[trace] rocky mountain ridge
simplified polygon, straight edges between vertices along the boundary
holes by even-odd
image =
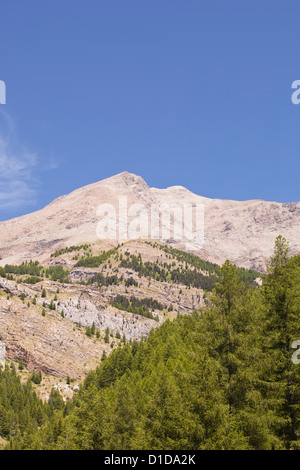
[[[97,232],[97,227],[100,219],[97,211],[100,205],[108,204],[118,210],[120,197],[127,197],[127,205],[140,204],[150,213],[152,207],[159,209],[165,205],[176,205],[182,207],[185,203],[195,207],[198,203],[204,207],[204,245],[200,248],[195,244],[193,252],[203,258],[221,265],[228,258],[237,265],[264,271],[266,259],[271,255],[276,236],[282,234],[290,243],[292,253],[300,252],[300,203],[279,203],[260,200],[238,201],[211,199],[196,195],[181,186],[175,186],[165,189],[150,188],[141,177],[125,172],[104,180],[84,187],[56,199],[46,207],[36,212],[4,222],[0,222],[0,262],[2,266],[8,263],[18,264],[29,259],[44,261],[57,249],[81,243],[100,241]],[[187,249],[183,239],[164,239],[158,235],[157,239],[178,249]],[[113,239],[102,242],[103,248],[116,245],[120,240]],[[140,219],[144,229],[148,221],[146,216]],[[179,229],[172,225],[171,231]]]

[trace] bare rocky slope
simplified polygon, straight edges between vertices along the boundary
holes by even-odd
[[[147,337],[152,328],[156,328],[167,319],[171,319],[178,314],[188,314],[203,304],[203,289],[184,284],[152,278],[147,275],[140,275],[138,271],[130,266],[121,266],[121,260],[131,261],[131,256],[140,258],[143,263],[162,268],[194,271],[193,267],[166,252],[163,245],[147,241],[138,240],[125,243],[113,250],[109,258],[95,267],[76,266],[78,259],[89,260],[101,253],[98,244],[50,257],[45,261],[44,266],[68,268],[68,282],[55,281],[42,272],[41,277],[37,277],[34,284],[30,283],[31,275],[3,274],[0,278],[0,339],[5,342],[7,358],[14,361],[22,361],[28,370],[42,372],[51,376],[80,380],[100,362],[103,352],[107,355],[123,341],[138,340]],[[145,299],[151,299],[157,303],[147,309],[151,315],[125,310],[114,303],[118,295],[128,299],[134,298],[145,304]],[[89,282],[94,275],[102,276],[102,280],[111,280],[101,284],[94,282]],[[87,328],[94,326],[96,334],[87,334]],[[105,338],[106,330],[109,330],[109,338]]]
[[[81,188],[57,199],[40,211],[0,223],[0,249],[1,265],[8,263],[18,263],[30,259],[38,259],[42,261],[48,258],[51,253],[62,247],[99,240],[96,229],[100,219],[97,209],[101,204],[109,204],[115,208],[118,218],[119,197],[127,197],[127,206],[134,204],[142,204],[150,213],[151,207],[160,209],[165,205],[204,204],[204,244],[201,248],[196,244],[192,247],[195,253],[205,259],[221,264],[228,258],[237,265],[260,270],[265,270],[265,262],[272,252],[276,236],[280,234],[289,240],[293,254],[300,251],[300,203],[279,203],[260,200],[237,201],[210,199],[196,195],[182,187],[176,186],[165,189],[150,188],[141,177],[125,172],[115,176]],[[162,234],[154,238],[181,249],[186,249],[185,242],[171,238],[163,239]],[[142,226],[148,223],[150,217],[142,213],[141,218]],[[107,240],[102,246],[109,246]],[[119,240],[110,242],[116,244]]]

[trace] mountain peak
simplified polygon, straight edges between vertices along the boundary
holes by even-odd
[[[106,179],[105,181],[108,182],[116,183],[120,183],[133,190],[149,190],[149,187],[142,177],[133,173],[127,172],[129,171],[125,171]]]

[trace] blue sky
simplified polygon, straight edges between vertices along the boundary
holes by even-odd
[[[215,198],[276,200],[280,202],[299,201],[300,105],[296,106],[291,103],[292,82],[300,78],[299,56],[300,36],[300,4],[298,0],[153,0],[149,1],[131,0],[2,0],[0,35],[0,80],[5,81],[7,89],[6,105],[0,105],[0,221],[41,208],[55,198],[72,190],[126,170],[141,175],[150,186],[163,187],[182,185],[201,195]]]

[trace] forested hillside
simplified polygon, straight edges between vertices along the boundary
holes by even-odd
[[[57,393],[52,392],[49,403],[41,404],[29,384],[21,386],[13,369],[0,373],[0,436],[7,441],[7,449],[161,449],[165,450],[228,449],[300,449],[300,369],[292,344],[300,338],[300,256],[289,257],[288,243],[279,236],[261,287],[256,287],[243,280],[236,267],[228,261],[222,266],[218,282],[212,292],[207,294],[204,308],[191,314],[179,316],[173,321],[166,321],[143,341],[121,342],[108,358],[104,356],[98,368],[89,374],[81,388],[71,401],[64,404]]]

